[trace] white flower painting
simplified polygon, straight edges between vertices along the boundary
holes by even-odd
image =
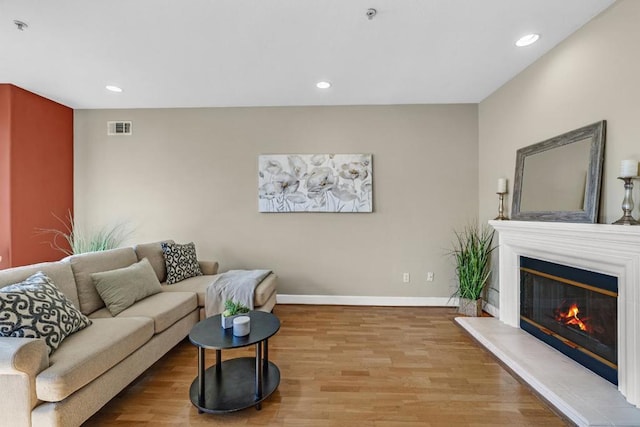
[[[260,212],[372,212],[372,154],[274,154],[259,156],[259,168],[258,191]]]

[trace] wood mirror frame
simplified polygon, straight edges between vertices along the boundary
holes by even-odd
[[[512,210],[512,219],[518,220],[597,223],[599,210],[602,172],[603,168],[606,124],[604,120],[517,150]],[[531,190],[534,186],[531,181],[530,176],[544,177],[537,185],[537,189]],[[537,191],[539,198],[533,196]],[[573,160],[566,163],[567,158]],[[572,206],[562,206],[568,203]],[[568,155],[573,157],[561,158]],[[567,202],[570,198],[574,202]],[[585,151],[580,153],[577,149]]]

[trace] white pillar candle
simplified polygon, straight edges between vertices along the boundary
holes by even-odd
[[[630,177],[638,175],[638,160],[628,159],[630,160],[622,160],[620,168],[620,177]]]
[[[235,336],[242,337],[250,334],[250,316],[238,316],[233,319],[233,335]]]
[[[500,193],[506,193],[507,191],[507,182],[506,178],[500,178],[498,179],[497,192]]]

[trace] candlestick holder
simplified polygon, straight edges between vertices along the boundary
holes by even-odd
[[[640,223],[632,217],[631,213],[634,207],[634,204],[632,196],[633,180],[638,178],[636,175],[631,177],[618,177],[618,179],[623,180],[624,184],[625,192],[623,201],[621,206],[623,211],[623,216],[618,220],[613,223],[619,225],[639,225]]]
[[[498,216],[493,219],[498,220],[509,220],[509,218],[508,217],[504,215],[504,195],[508,193],[504,192],[497,192],[496,195],[497,193],[499,197],[498,212]]]

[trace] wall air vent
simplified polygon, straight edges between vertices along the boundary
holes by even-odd
[[[116,135],[132,135],[132,121],[107,121],[107,133],[109,136]]]

